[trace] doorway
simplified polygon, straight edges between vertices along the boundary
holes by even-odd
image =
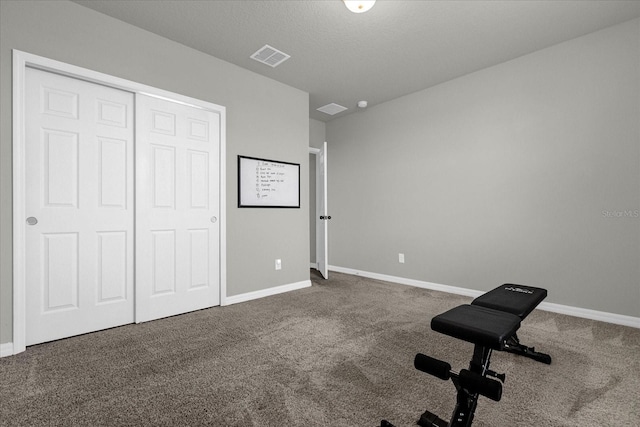
[[[311,260],[311,268],[317,269],[324,278],[328,279],[329,275],[328,234],[329,221],[332,217],[328,215],[327,200],[327,143],[324,142],[322,148],[309,147],[310,159],[310,165],[313,163],[313,167],[309,168],[315,172],[310,178],[310,195],[315,194],[314,200],[310,200],[310,231],[313,247],[310,252],[316,258]]]

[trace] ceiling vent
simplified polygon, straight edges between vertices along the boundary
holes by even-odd
[[[268,45],[266,45],[260,49],[252,55],[251,54],[250,58],[274,68],[279,65],[283,62],[290,58],[290,56]]]
[[[319,111],[330,115],[334,115],[343,111],[349,109],[343,106],[342,106],[335,103],[331,103],[316,109]]]

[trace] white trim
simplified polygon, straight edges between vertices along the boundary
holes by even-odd
[[[13,298],[13,311],[12,315],[13,323],[13,350],[14,354],[22,352],[26,349],[26,317],[25,284],[26,262],[25,252],[26,228],[24,221],[18,220],[25,217],[25,154],[24,135],[25,113],[24,109],[25,93],[25,75],[27,63],[27,58],[20,52],[13,49],[13,108],[12,112],[13,126],[12,130],[13,168],[12,180],[13,184],[13,234],[12,238],[13,246],[13,282],[12,286]]]
[[[311,262],[310,264],[310,268],[312,269],[316,269],[317,271],[318,267],[318,263],[315,263]]]
[[[31,67],[119,89],[137,94],[144,94],[215,112],[220,115],[220,169],[219,215],[220,229],[220,305],[225,305],[227,288],[226,253],[226,108],[216,104],[163,90],[139,83],[123,79],[80,67],[13,49],[13,164],[13,336],[13,354],[24,352],[26,339],[25,262],[25,245],[26,225],[22,219],[25,218],[25,175],[24,131],[25,121],[24,101],[25,95],[25,79],[26,67]]]
[[[13,49],[14,69],[14,73],[16,70],[16,65],[18,65],[18,71],[23,73],[26,66],[27,66],[95,83],[100,84],[130,92],[156,97],[194,107],[217,112],[226,111],[225,107],[206,101],[175,93],[136,82],[106,74],[36,55]]]
[[[640,317],[635,317],[613,313],[605,312],[582,308],[553,303],[543,302],[537,307],[542,310],[566,315],[583,318],[636,328],[640,328]]]
[[[310,280],[305,280],[303,281],[294,283],[261,290],[227,297],[226,300],[226,305],[229,305],[244,302],[275,295],[304,288],[311,287],[312,285]]]
[[[329,270],[347,274],[355,275],[405,285],[444,292],[458,295],[462,295],[475,298],[483,294],[484,292],[475,290],[439,284],[412,279],[404,278],[382,274],[364,271],[348,268],[329,265]]]
[[[219,243],[219,256],[220,260],[219,269],[220,291],[220,306],[226,305],[227,289],[227,234],[226,232],[227,220],[226,187],[227,189],[226,174],[226,108],[221,106],[220,117],[220,149],[219,170],[220,174],[219,179],[219,222],[220,226]]]
[[[485,293],[481,291],[451,286],[387,275],[348,268],[330,265],[329,269],[336,272],[366,277],[404,285],[445,292],[475,298]],[[640,318],[636,317],[581,308],[554,303],[542,302],[537,308],[541,310],[582,318],[610,323],[629,327],[640,328]]]
[[[0,344],[0,358],[10,356],[15,354],[14,351],[14,347],[12,342],[8,342],[10,343],[6,343]]]

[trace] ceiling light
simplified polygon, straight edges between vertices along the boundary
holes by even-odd
[[[375,3],[375,0],[343,0],[345,5],[351,12],[358,13],[362,13],[367,11],[371,9]]]

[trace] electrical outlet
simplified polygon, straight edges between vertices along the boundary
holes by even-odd
[[[399,263],[405,263],[405,258],[403,253],[399,253]]]
[[[276,259],[275,262],[275,270],[281,270],[282,266],[282,264],[281,259]]]

